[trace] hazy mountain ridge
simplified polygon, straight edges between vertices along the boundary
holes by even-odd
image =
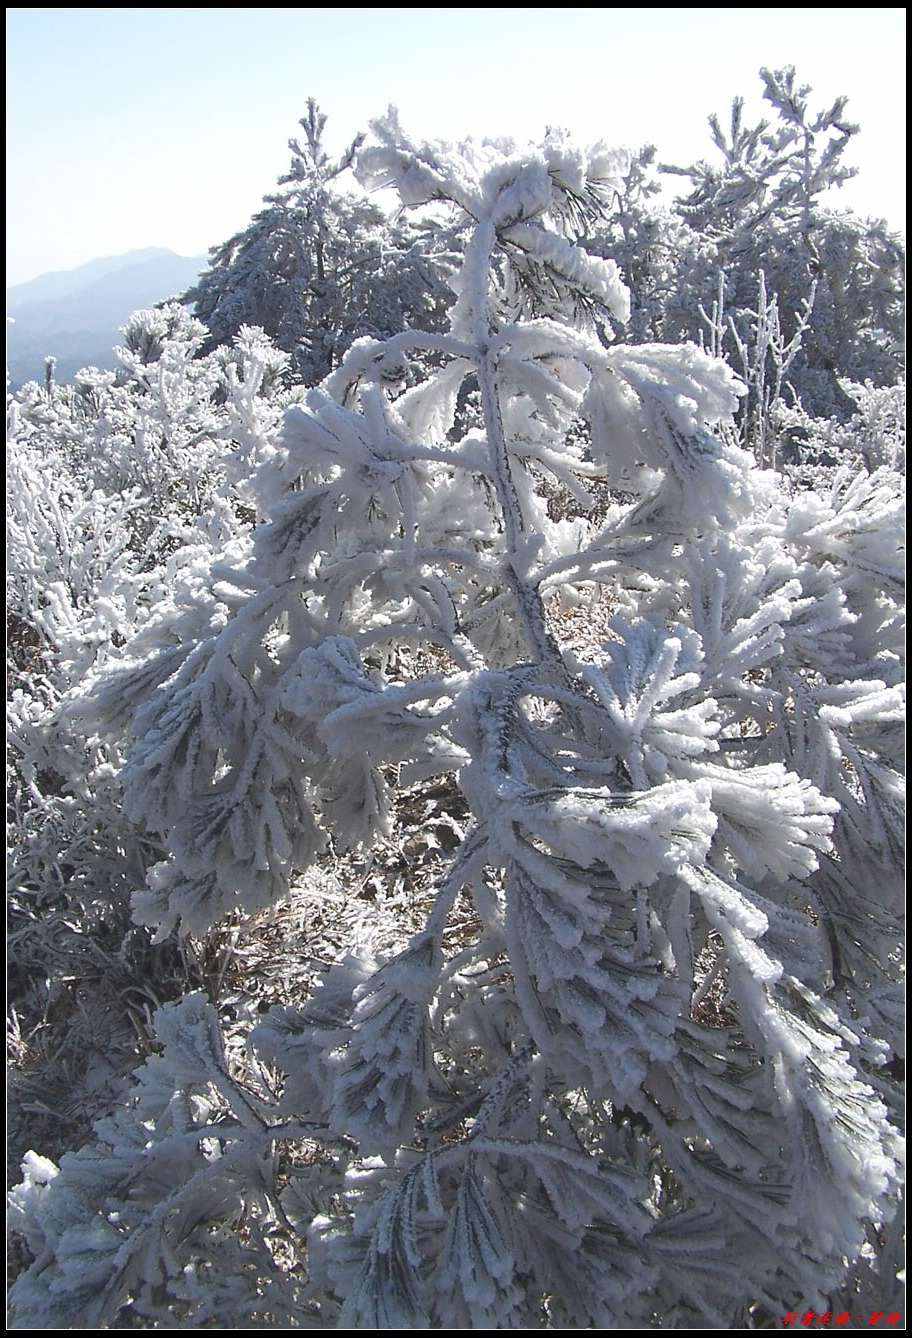
[[[149,248],[91,261],[72,270],[52,272],[7,289],[7,313],[15,323],[7,326],[7,362],[12,386],[43,377],[45,357],[52,354],[57,360],[57,379],[68,380],[83,366],[113,367],[113,347],[119,342],[118,331],[132,312],[186,291],[206,265],[205,257],[183,257],[165,248]]]

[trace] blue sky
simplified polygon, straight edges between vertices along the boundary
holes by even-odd
[[[196,255],[243,226],[288,163],[287,141],[312,94],[329,116],[329,142],[335,147],[394,101],[405,123],[424,137],[502,134],[534,139],[548,123],[566,126],[582,138],[632,146],[654,141],[661,160],[683,162],[711,152],[705,117],[741,92],[750,112],[761,110],[759,66],[792,63],[814,90],[813,107],[846,92],[850,117],[863,125],[851,158],[862,174],[834,201],[905,228],[905,9],[402,9],[70,9],[8,8],[8,283],[139,247],[157,245]]]

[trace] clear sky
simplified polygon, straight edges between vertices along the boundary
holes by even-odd
[[[712,153],[705,117],[742,93],[751,112],[761,111],[759,67],[794,64],[802,81],[812,84],[814,109],[843,92],[849,96],[848,116],[863,126],[850,154],[861,175],[833,200],[905,230],[905,8],[829,8],[818,9],[743,8],[509,9],[448,8],[400,9],[8,8],[8,283],[143,246],[165,246],[186,255],[200,254],[244,225],[288,163],[287,143],[313,94],[329,117],[329,145],[334,148],[394,101],[406,125],[425,138],[502,134],[535,139],[547,124],[564,125],[586,140],[602,138],[621,146],[655,142],[660,160],[681,163]]]

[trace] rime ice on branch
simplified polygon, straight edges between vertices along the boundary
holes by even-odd
[[[591,258],[573,240],[611,192],[617,162],[601,145],[584,152],[556,133],[532,150],[500,142],[451,146],[413,142],[390,113],[357,161],[364,184],[397,188],[404,206],[445,204],[466,236],[448,332],[359,341],[330,376],[289,412],[253,483],[261,521],[239,558],[212,562],[208,586],[97,682],[82,706],[102,726],[129,718],[126,806],[171,852],[135,901],[141,922],[199,932],[225,913],[273,904],[320,850],[326,829],[341,848],[368,844],[390,824],[389,762],[405,781],[452,773],[473,814],[423,930],[390,961],[334,968],[317,998],[266,1023],[253,1038],[292,1079],[272,1116],[259,1105],[250,1147],[299,1136],[308,1121],[343,1145],[323,1211],[309,1213],[310,1301],[352,1327],[735,1327],[749,1302],[783,1314],[801,1298],[821,1309],[873,1227],[896,1213],[899,1141],[884,1062],[899,1045],[888,996],[900,979],[890,946],[898,902],[897,654],[878,634],[898,610],[892,568],[865,530],[866,508],[884,505],[895,475],[852,494],[788,503],[776,481],[713,429],[730,420],[743,389],[726,366],[696,348],[610,343],[630,310],[615,264]],[[612,600],[610,637],[584,660],[561,644],[554,595]],[[625,489],[601,525],[549,516],[545,482],[589,504],[591,481],[605,477]],[[384,651],[400,642],[432,650],[436,671],[404,682],[386,675]],[[479,936],[448,958],[443,932],[460,895],[474,897]],[[878,913],[867,917],[846,887],[865,851],[877,861]],[[36,1167],[20,1200],[23,1213],[70,1182]],[[458,408],[467,389],[480,392],[481,424],[463,431]],[[16,1286],[23,1313],[40,1314],[33,1274]],[[725,1025],[702,1005],[713,980],[723,987]],[[100,1182],[87,1190],[85,1231],[103,1198]],[[881,612],[871,615],[865,583],[876,568]],[[415,357],[432,371],[404,389]]]

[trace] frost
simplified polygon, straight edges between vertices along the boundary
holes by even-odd
[[[724,361],[721,296],[708,347],[648,340],[622,265],[584,244],[645,162],[550,131],[542,144],[419,142],[389,113],[335,165],[322,154],[314,107],[290,179],[313,202],[350,166],[366,186],[395,188],[404,211],[431,205],[452,257],[448,322],[332,334],[317,385],[282,385],[290,363],[247,324],[231,350],[205,351],[203,328],[175,307],[138,315],[126,327],[119,374],[23,394],[10,415],[11,594],[33,662],[15,681],[11,717],[20,836],[13,886],[29,913],[69,878],[85,880],[93,926],[117,906],[206,987],[146,1010],[142,1062],[80,1152],[26,1158],[10,1210],[31,1255],[10,1291],[16,1327],[740,1328],[851,1284],[896,1215],[901,1183],[900,1099],[891,1064],[902,1049],[902,475],[881,463],[802,489],[758,465],[742,407],[769,448],[764,357],[788,354],[766,293],[755,317],[758,362],[736,325],[745,378]],[[372,856],[393,847],[410,804],[434,865],[433,883],[411,898]],[[296,971],[271,985],[280,1001],[256,1016],[242,977],[251,934],[280,940]],[[770,75],[769,96],[801,121],[804,93]],[[321,898],[318,882],[343,854],[354,885]],[[239,247],[259,245],[277,222],[270,214]],[[691,208],[722,208],[705,180]],[[752,152],[738,120],[731,154]]]

